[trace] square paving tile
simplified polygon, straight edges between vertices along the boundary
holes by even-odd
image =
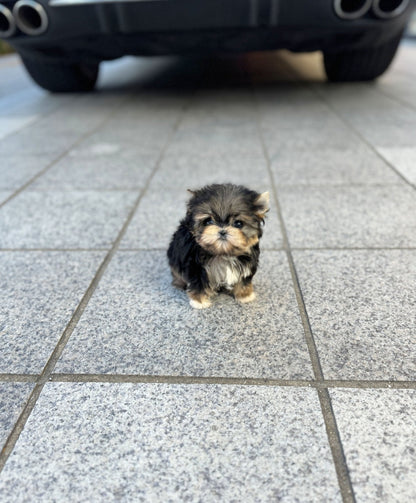
[[[264,130],[283,129],[289,129],[293,130],[300,127],[312,128],[316,128],[317,124],[321,127],[326,127],[331,126],[336,128],[340,123],[339,119],[311,88],[309,84],[282,84],[278,85],[268,86],[256,90],[256,99],[259,105],[261,126]]]
[[[32,383],[22,383],[0,382],[0,450],[6,441],[28,398],[34,386]]]
[[[382,156],[394,166],[398,170],[401,175],[414,185],[416,185],[416,147],[412,147],[406,148],[407,147],[397,148],[379,148],[378,150]]]
[[[406,103],[412,107],[416,107],[416,91],[413,85],[413,77],[410,75],[402,72],[388,71],[383,77],[383,78],[377,81],[378,84],[377,88],[394,99],[395,98],[399,98],[401,103]],[[411,62],[409,66],[413,65]]]
[[[263,154],[263,150],[260,138],[255,130],[251,127],[229,127],[220,125],[214,126],[209,126],[196,128],[192,126],[180,128],[175,135],[167,150],[167,155],[193,155],[196,151],[200,155],[212,156],[213,155],[260,156]]]
[[[292,131],[292,138],[297,145],[299,138],[293,133],[299,128],[304,131],[316,129],[317,124],[326,130],[330,128],[337,129],[340,125],[340,121],[319,98],[315,97],[310,100],[304,100],[300,94],[292,96],[287,89],[283,91],[279,88],[268,95],[257,97],[260,104],[260,120],[262,131],[267,138],[271,138],[272,132],[277,131],[276,139],[281,132],[284,138],[289,137],[289,143],[290,141],[289,131]],[[308,145],[312,146],[316,141],[320,142],[318,135],[313,135],[309,140]],[[345,126],[341,123],[342,130]]]
[[[164,123],[163,121],[156,124],[142,124],[132,120],[120,123],[114,122],[110,122],[92,135],[89,141],[82,143],[76,147],[76,153],[81,153],[81,155],[86,155],[97,149],[96,145],[109,144],[114,144],[121,145],[123,149],[134,149],[137,153],[150,155],[160,151],[167,143],[170,138],[173,134],[173,125],[168,122]]]
[[[278,192],[291,246],[296,247],[333,248],[354,247],[377,247],[381,248],[412,247],[416,245],[416,200],[414,191],[406,185],[400,186],[353,186],[331,187],[284,187]]]
[[[375,153],[367,147],[355,147],[354,149],[328,148],[316,150],[306,149],[294,151],[290,149],[280,151],[273,157],[271,168],[278,186],[291,185],[308,185],[379,184],[401,184],[401,178]]]
[[[76,96],[66,101],[65,105],[60,107],[52,113],[46,114],[40,119],[17,132],[11,136],[3,139],[0,143],[0,155],[14,155],[24,149],[25,154],[40,155],[59,155],[68,149],[84,135],[89,133],[99,126],[108,117],[115,112],[115,107],[123,98],[119,96],[96,95]]]
[[[339,84],[322,84],[314,86],[321,98],[325,102],[329,103],[332,109],[340,116],[359,129],[360,123],[367,125],[371,122],[382,127],[387,124],[397,123],[397,121],[410,120],[414,117],[414,112],[410,107],[406,107],[396,100],[377,90],[377,86],[375,86],[371,83],[358,83],[353,86],[347,83]]]
[[[147,192],[143,198],[121,244],[121,248],[128,249],[138,248],[142,249],[167,248],[174,232],[186,214],[186,204],[190,196],[188,189],[195,189],[211,183],[223,183],[228,182],[245,185],[250,188],[259,192],[272,190],[264,158],[248,158],[200,157],[196,158],[182,157],[174,157],[165,160],[153,179]],[[278,215],[271,196],[271,209],[267,216],[263,237],[261,243],[262,249],[281,249],[283,240]]]
[[[190,195],[185,189],[182,191],[163,191],[150,187],[142,198],[133,218],[130,223],[125,235],[122,240],[120,246],[123,249],[167,249],[172,236],[179,224],[180,220],[184,218],[186,213],[186,202]]]
[[[211,156],[215,155],[238,156],[263,156],[263,151],[255,115],[256,111],[251,92],[245,89],[234,90],[230,91],[217,90],[212,92],[202,92],[192,104],[183,119],[167,151],[167,155],[204,155]]]
[[[101,147],[101,155],[97,152],[95,157],[85,158],[73,156],[66,156],[31,185],[31,190],[49,189],[64,190],[108,190],[112,189],[123,190],[137,190],[144,187],[156,163],[157,155],[139,155],[134,151],[130,150],[126,151],[107,143]]]
[[[31,86],[24,89],[16,90],[13,82],[9,82],[10,89],[0,92],[0,139],[9,137],[15,133],[45,116],[56,108],[70,100],[69,96],[54,96],[48,95],[39,88],[35,86]],[[3,70],[2,79],[6,75]]]
[[[182,115],[183,111],[184,99],[173,100],[171,103],[162,101],[158,102],[151,99],[147,104],[143,99],[129,101],[127,105],[123,108],[122,112],[106,123],[99,131],[106,135],[113,135],[114,139],[126,144],[137,144],[148,138],[150,141],[153,135],[155,139],[161,136],[168,137],[173,131],[178,120]]]
[[[192,102],[183,121],[183,127],[193,126],[198,127],[221,125],[228,127],[237,127],[242,126],[250,128],[256,126],[253,120],[253,114],[256,109],[256,107],[251,89],[244,86],[237,86],[233,84],[229,87],[215,87],[211,89],[207,88],[198,90],[195,94]]]
[[[387,119],[383,125],[381,125],[371,121],[367,124],[364,123],[359,125],[361,135],[378,149],[383,148],[410,148],[414,147],[414,132],[416,129],[416,115],[409,120],[398,121],[390,124]]]
[[[416,436],[415,432],[416,390],[372,390],[344,389],[342,390],[331,390],[331,397],[357,503],[364,502],[408,502],[416,500],[416,455],[415,450]]]
[[[0,477],[0,488],[3,503],[24,501],[30,492],[31,501],[44,503],[61,500],[82,502],[95,501],[203,501],[208,503],[242,501],[248,502],[269,501],[341,501],[335,471],[315,390],[307,389],[205,385],[48,383],[45,388]]]
[[[39,156],[17,155],[8,155],[3,158],[0,168],[0,190],[14,190],[18,189],[46,167],[49,163],[49,159],[44,159]]]
[[[332,108],[353,127],[359,135],[376,147],[414,147],[414,132],[416,125],[416,112],[412,107],[408,107],[396,100],[378,91],[372,84],[357,84],[357,87],[346,84],[340,85],[325,86],[325,91],[321,88],[320,93],[323,99],[331,104]]]
[[[370,250],[364,251],[296,251],[294,257],[307,310],[320,357],[324,375],[327,379],[416,380],[416,361],[414,349],[416,290],[416,250],[396,250],[384,251]]]
[[[336,125],[330,124],[322,127],[298,125],[297,127],[277,128],[270,127],[262,128],[262,134],[269,156],[273,157],[285,150],[289,150],[294,153],[298,150],[320,150],[329,148],[336,149],[352,149],[357,148],[357,145],[361,146],[360,141],[352,130],[341,123]]]
[[[105,192],[79,191],[67,192],[63,191],[45,192],[25,191],[20,194],[0,210],[0,248],[99,248],[110,247],[121,228],[139,193],[133,192],[121,192],[109,191]]]
[[[197,153],[193,155],[183,156],[169,156],[165,158],[152,181],[151,188],[162,190],[164,194],[165,190],[185,191],[189,189],[195,189],[213,183],[232,183],[240,185],[244,185],[253,190],[260,191],[270,190],[271,183],[264,156],[247,156],[219,155],[207,156]]]
[[[81,142],[69,154],[77,158],[93,158],[107,154],[116,154],[122,158],[130,154],[156,156],[165,145],[173,133],[176,122],[183,112],[185,97],[167,96],[146,96],[136,99],[131,99],[123,106],[122,110],[107,121],[85,141]],[[129,156],[133,161],[133,155]]]
[[[12,135],[3,139],[0,143],[0,155],[4,158],[15,155],[24,148],[25,155],[40,156],[42,160],[47,159],[56,158],[72,146],[80,137],[82,133],[72,128],[66,129],[62,126],[56,128],[44,122],[40,123],[38,121]]]
[[[254,302],[243,306],[227,295],[219,295],[210,308],[202,311],[192,309],[185,293],[173,288],[165,252],[119,252],[112,261],[55,368],[58,373],[107,373],[165,375],[182,375],[275,378],[312,378],[312,373],[300,318],[285,254],[281,252],[264,252],[260,258],[260,268],[254,279],[257,298]]]
[[[70,318],[90,283],[104,255],[97,252],[0,252],[0,330],[1,335],[0,340],[0,373],[40,373],[53,350]]]

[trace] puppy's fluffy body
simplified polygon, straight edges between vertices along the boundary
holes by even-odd
[[[214,184],[192,192],[192,196],[187,205],[187,212],[173,236],[168,251],[168,258],[175,286],[186,290],[192,306],[196,308],[204,308],[210,306],[210,299],[216,292],[225,291],[231,293],[241,302],[249,302],[255,298],[251,281],[258,267],[259,255],[259,240],[262,235],[262,225],[265,215],[269,208],[269,200],[268,193],[260,194],[244,187],[230,184]]]

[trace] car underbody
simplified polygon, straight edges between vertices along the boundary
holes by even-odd
[[[37,64],[41,70],[48,67],[55,69],[59,66],[66,69],[89,65],[91,69],[102,61],[133,55],[200,54],[223,52],[240,52],[283,49],[294,51],[323,51],[329,80],[368,80],[375,78],[387,68],[394,55],[403,30],[416,4],[416,0],[263,0],[113,0],[4,0],[0,4],[0,36],[5,39],[20,53],[29,72],[36,81],[45,87],[38,79],[39,72],[33,70]],[[338,71],[339,60],[347,60],[348,71]],[[361,54],[365,64],[356,66]]]

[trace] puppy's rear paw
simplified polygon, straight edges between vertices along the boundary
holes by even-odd
[[[196,300],[194,299],[190,299],[190,306],[196,309],[203,309],[207,308],[211,306],[211,303],[209,299],[201,299],[201,301]]]

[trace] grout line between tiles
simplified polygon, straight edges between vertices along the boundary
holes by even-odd
[[[323,382],[323,374],[316,345],[311,328],[306,308],[288,238],[287,232],[271,167],[271,162],[262,132],[260,114],[260,109],[255,90],[253,85],[253,97],[255,104],[259,136],[264,154],[271,183],[273,198],[275,202],[283,236],[283,242],[287,257],[298,307],[303,326],[305,339],[309,354],[316,382]],[[355,502],[355,498],[342,444],[331,402],[329,391],[325,388],[317,389],[319,400],[327,434],[328,440],[332,455],[341,495],[344,503],[350,503]]]
[[[366,389],[416,389],[416,381],[407,381],[403,380],[399,381],[377,380],[325,380],[321,383],[317,383],[315,387],[332,388],[343,388]]]
[[[0,373],[0,382],[31,382],[35,383],[39,377],[38,375],[34,374],[20,374],[4,373]]]
[[[113,257],[116,253],[130,223],[140,203],[161,163],[168,148],[186,112],[195,93],[194,93],[188,102],[187,107],[182,107],[178,113],[178,117],[169,137],[162,148],[152,171],[142,191],[136,200],[115,241],[97,270],[89,286],[62,334],[54,350],[48,360],[24,408],[16,422],[0,454],[0,474],[3,469],[43,389],[75,328],[104,273]]]
[[[403,183],[395,181],[389,182],[364,182],[338,181],[340,182],[319,183],[315,183],[301,182],[297,184],[295,183],[278,183],[279,189],[299,189],[299,188],[312,190],[313,189],[331,189],[354,188],[368,189],[383,188],[399,188],[403,186]]]
[[[313,386],[313,381],[300,379],[296,380],[285,379],[251,378],[211,376],[152,375],[131,375],[109,374],[62,374],[59,373],[50,375],[50,381],[55,382],[114,383],[155,383],[178,384],[204,384],[237,385],[246,386],[297,387],[308,387]]]
[[[91,187],[85,188],[73,187],[63,188],[59,188],[55,185],[51,185],[47,187],[35,187],[30,189],[30,192],[43,193],[55,192],[62,193],[69,193],[74,192],[83,193],[87,193],[91,192],[96,193],[106,193],[110,192],[113,193],[124,192],[129,192],[136,193],[141,191],[144,187],[134,187],[134,186],[127,188],[121,187],[113,188],[115,187],[101,188],[103,187],[97,188]]]
[[[279,187],[283,189],[294,189],[298,188],[317,189],[338,189],[346,187],[347,188],[366,188],[370,189],[379,188],[393,188],[402,187],[403,183],[400,181],[374,182],[341,182],[317,183],[300,182],[299,184],[293,183],[278,183]],[[62,193],[79,192],[83,193],[92,192],[104,193],[111,192],[136,192],[141,191],[144,187],[136,187],[126,188],[122,187],[118,188],[76,188],[78,187],[61,189],[51,186],[40,189],[35,187],[30,189],[31,192],[38,192],[42,193],[47,192],[57,192]],[[160,189],[167,190],[163,187],[157,187]],[[5,189],[5,191],[14,190],[12,189]],[[176,191],[172,191],[173,194]]]
[[[262,134],[260,119],[260,113],[255,90],[253,87],[253,95],[256,106],[256,110],[258,125],[259,136],[267,166],[269,178],[271,182],[272,196],[277,212],[283,239],[283,249],[286,253],[293,283],[295,293],[304,330],[306,342],[308,349],[314,374],[316,380],[323,381],[323,375],[316,346],[312,334],[309,321],[300,287],[288,238],[288,235],[281,208],[273,173],[272,174],[270,157]]]
[[[248,377],[208,376],[188,375],[161,375],[139,374],[107,374],[51,373],[48,378],[48,382],[68,382],[73,383],[77,382],[90,383],[98,382],[107,383],[157,383],[180,384],[211,384],[251,386],[289,387],[309,387],[318,389],[335,388],[368,389],[416,390],[416,380],[377,380],[355,379],[326,379],[318,381],[314,379],[295,379]],[[0,382],[31,382],[36,383],[40,377],[40,374],[10,373],[0,373]]]
[[[252,386],[289,387],[309,387],[317,389],[340,388],[363,389],[386,389],[399,390],[416,389],[416,381],[388,381],[366,380],[325,380],[321,381],[302,379],[292,379],[235,377],[215,376],[194,376],[172,375],[147,375],[125,374],[80,374],[52,373],[49,377],[49,382],[74,383],[155,383],[178,384],[210,384]]]
[[[88,252],[108,252],[111,247],[111,245],[106,248],[0,248],[0,253],[3,252],[83,252],[81,253]]]
[[[302,247],[297,246],[291,247],[291,251],[332,251],[336,252],[349,251],[366,251],[370,252],[387,251],[415,251],[416,247],[344,247]],[[104,248],[0,248],[0,253],[11,252],[15,253],[22,252],[79,252],[83,253],[88,252],[108,252],[111,246]],[[119,252],[166,252],[166,247],[145,248],[137,247],[130,247],[126,248],[119,248]],[[285,247],[270,247],[266,246],[262,246],[262,251],[265,252],[275,251],[286,252]]]
[[[317,390],[322,412],[324,418],[327,435],[333,458],[342,498],[344,503],[352,503],[356,501],[343,447],[335,417],[329,392],[327,388],[322,388]]]
[[[403,250],[416,250],[416,247],[291,247],[292,251],[369,251],[369,252]]]

